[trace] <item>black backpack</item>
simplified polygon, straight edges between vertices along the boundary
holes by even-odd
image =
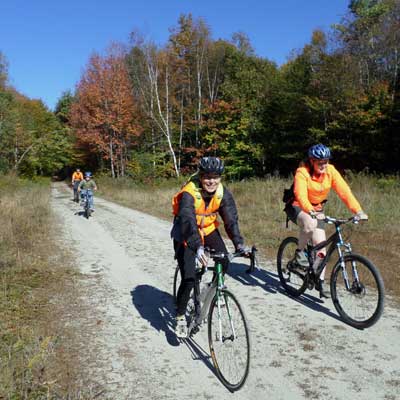
[[[285,203],[285,207],[292,204],[295,199],[294,190],[294,184],[293,182],[289,189],[284,189],[282,201]]]
[[[288,209],[292,207],[291,206],[294,200],[295,200],[294,189],[294,184],[293,182],[289,189],[284,189],[282,200],[285,204],[284,210],[286,214],[286,228],[288,228],[289,219],[290,219],[288,215]]]

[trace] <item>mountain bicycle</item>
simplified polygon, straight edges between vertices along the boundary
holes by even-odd
[[[84,211],[84,215],[88,220],[92,213],[90,201],[90,196],[93,196],[93,192],[89,189],[85,189],[87,190],[81,190],[81,206],[83,207]]]
[[[331,272],[330,285],[331,297],[336,310],[343,320],[351,326],[360,329],[364,329],[372,326],[378,321],[382,314],[384,306],[384,283],[378,268],[366,257],[353,253],[351,243],[344,241],[341,225],[351,222],[358,225],[358,218],[338,219],[326,216],[324,220],[326,224],[332,224],[336,227],[334,233],[326,240],[314,246],[307,244],[306,252],[309,263],[308,267],[300,267],[295,261],[294,256],[298,243],[298,239],[294,237],[288,237],[280,244],[277,256],[277,269],[281,284],[290,295],[297,297],[304,293],[307,289],[311,290],[318,285],[320,275],[336,249],[338,253],[338,258]],[[329,245],[325,256],[318,251]],[[320,257],[319,264],[314,271],[316,257]]]
[[[232,392],[242,388],[248,376],[250,364],[250,341],[248,325],[242,308],[236,297],[225,287],[222,263],[226,258],[230,262],[236,257],[244,256],[245,252],[227,253],[217,253],[208,249],[209,256],[214,262],[214,267],[197,266],[195,284],[190,296],[186,311],[186,316],[188,323],[188,338],[193,337],[200,329],[202,323],[207,321],[208,329],[208,337],[210,352],[217,376],[226,388]],[[213,271],[212,281],[206,284],[200,292],[200,285],[203,275],[208,271]],[[174,277],[174,293],[175,299],[178,285],[179,268]],[[250,258],[254,261],[256,248],[254,246],[250,252]]]

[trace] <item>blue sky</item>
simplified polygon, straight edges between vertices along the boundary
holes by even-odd
[[[90,55],[95,51],[102,52],[113,41],[128,42],[129,35],[132,30],[138,29],[150,39],[161,45],[166,43],[169,35],[169,27],[176,26],[179,14],[191,12],[194,17],[202,17],[209,25],[214,39],[230,39],[233,32],[242,31],[248,35],[257,55],[264,57],[276,62],[280,65],[286,61],[292,50],[302,48],[310,39],[313,30],[317,28],[328,29],[334,23],[340,22],[341,18],[346,14],[349,0],[244,0],[70,0],[66,1],[44,0],[0,0],[0,50],[8,61],[10,82],[17,90],[31,98],[41,98],[50,108],[54,107],[62,92],[69,89],[73,90],[78,82]]]

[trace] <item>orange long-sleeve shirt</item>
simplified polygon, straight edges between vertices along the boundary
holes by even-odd
[[[340,198],[353,213],[357,213],[361,210],[361,206],[352,193],[348,185],[340,174],[333,165],[328,164],[326,172],[320,175],[319,177],[311,176],[307,167],[299,167],[296,171],[294,182],[294,188],[295,200],[292,205],[298,206],[304,211],[308,213],[312,210],[319,211],[322,209],[322,202],[327,199],[331,188],[333,188]]]
[[[83,180],[83,176],[82,172],[79,172],[75,171],[72,176],[72,181],[79,180],[77,181],[81,181]]]

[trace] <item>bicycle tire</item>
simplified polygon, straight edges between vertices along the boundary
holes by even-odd
[[[281,243],[278,250],[277,257],[277,269],[279,278],[282,285],[285,290],[293,297],[297,297],[304,293],[307,289],[307,285],[306,272],[293,270],[290,270],[289,266],[289,262],[294,258],[295,251],[298,246],[298,239],[294,237],[286,237]]]
[[[358,329],[364,329],[372,326],[379,320],[383,312],[384,304],[384,285],[383,280],[379,271],[373,263],[365,257],[354,253],[344,255],[344,262],[351,286],[350,291],[345,287],[343,278],[342,267],[338,260],[332,271],[331,278],[331,295],[334,306],[341,317],[347,324]],[[355,280],[352,268],[352,263],[356,263],[357,274],[359,278],[359,285]],[[353,314],[350,313],[354,310]]]
[[[87,206],[85,206],[85,216],[88,220],[91,215],[91,212],[89,207]]]
[[[210,352],[217,376],[226,388],[232,392],[239,390],[244,384],[248,376],[250,365],[250,337],[247,322],[244,313],[240,304],[234,295],[227,290],[222,290],[222,297],[226,305],[222,305],[217,293],[211,302],[208,315],[208,335]],[[232,362],[228,365],[229,357]],[[218,302],[220,305],[218,309]]]
[[[174,272],[173,287],[173,300],[176,305],[177,302],[177,294],[180,284],[180,278],[181,278],[179,266],[177,265]]]

